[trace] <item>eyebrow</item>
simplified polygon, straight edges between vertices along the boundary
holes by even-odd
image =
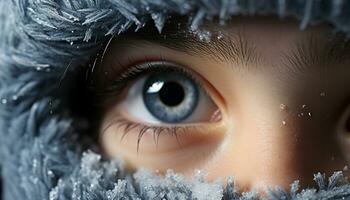
[[[310,67],[323,69],[328,70],[350,59],[350,42],[348,38],[343,34],[339,33],[329,33],[327,39],[319,37],[313,33],[308,35],[304,37],[298,41],[296,41],[290,50],[282,55],[284,65],[296,72],[303,72],[307,71]]]
[[[257,64],[259,60],[259,55],[254,45],[250,42],[246,40],[242,34],[234,35],[230,37],[221,33],[223,36],[219,39],[215,35],[210,38],[210,41],[203,41],[198,38],[199,36],[192,34],[181,33],[174,36],[168,34],[165,40],[157,38],[155,40],[151,41],[174,50],[183,51],[187,53],[192,55],[203,56],[222,62],[231,62],[240,65],[248,66],[250,64]]]
[[[249,66],[255,66],[264,60],[253,42],[249,41],[244,37],[244,33],[233,34],[229,36],[221,32],[215,30],[210,33],[211,37],[209,42],[200,40],[196,34],[192,33],[182,23],[181,27],[173,25],[167,29],[165,28],[163,33],[159,34],[156,30],[150,29],[146,29],[140,32],[128,34],[121,38],[127,42],[134,38],[138,41],[144,41],[154,43],[178,51],[184,52],[191,55],[202,56],[222,62],[230,62],[246,68]],[[311,68],[320,67],[327,69],[335,65],[350,59],[350,43],[344,34],[338,33],[330,33],[327,39],[322,38],[315,33],[310,33],[293,43],[289,49],[281,53],[282,67],[288,67],[292,72],[299,73],[303,73]]]
[[[164,28],[162,34],[159,34],[155,29],[147,29],[134,33],[128,33],[117,39],[117,42],[125,43],[126,44],[132,40],[148,42],[154,43],[177,51],[184,52],[190,55],[198,56],[202,56],[222,62],[230,62],[246,66],[249,64],[256,64],[260,61],[260,56],[253,43],[249,42],[241,33],[229,36],[220,31],[203,32],[202,34],[211,34],[209,42],[205,39],[201,40],[199,34],[191,32],[185,27],[174,28],[174,26],[170,26],[170,28]]]

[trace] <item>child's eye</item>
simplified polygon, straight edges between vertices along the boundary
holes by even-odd
[[[204,122],[210,121],[213,115],[218,108],[215,104],[199,84],[193,78],[183,71],[179,71],[175,66],[169,67],[173,64],[159,63],[148,63],[148,65],[159,65],[159,67],[168,68],[161,71],[155,72],[151,72],[147,75],[143,76],[132,83],[130,85],[125,98],[121,101],[121,109],[137,121],[147,124],[159,125],[164,124],[182,124]]]
[[[222,114],[217,102],[221,103],[215,91],[207,82],[194,72],[180,65],[164,61],[152,61],[126,67],[124,71],[114,74],[111,82],[107,88],[114,95],[102,95],[104,100],[108,100],[107,108],[103,117],[99,135],[101,139],[103,149],[108,155],[113,157],[117,155],[126,158],[132,166],[144,166],[161,168],[165,169],[182,163],[180,167],[187,167],[183,163],[191,164],[194,158],[203,160],[209,158],[223,140],[224,132]],[[178,164],[172,163],[174,157],[178,157],[180,155]],[[136,159],[133,154],[142,154],[142,159]],[[106,80],[102,78],[102,82]]]

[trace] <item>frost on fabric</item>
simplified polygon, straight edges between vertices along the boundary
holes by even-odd
[[[192,180],[188,180],[182,175],[178,174],[171,170],[168,170],[164,176],[165,177],[158,176],[146,170],[142,169],[135,173],[134,176],[135,180],[141,184],[139,186],[140,190],[140,194],[148,199],[206,199],[210,200],[221,199],[223,195],[223,191],[221,183],[211,183],[205,182],[202,175],[194,176]]]
[[[218,200],[222,199],[243,200],[257,200],[262,199],[257,193],[253,191],[241,193],[234,185],[234,181],[231,177],[227,179],[226,186],[220,181],[210,182],[205,181],[205,173],[202,171],[197,171],[190,179],[171,170],[167,171],[164,176],[153,173],[145,169],[140,169],[132,175],[124,172],[121,160],[111,161],[103,161],[98,154],[88,151],[83,154],[79,167],[72,176],[60,179],[57,184],[49,193],[50,200],[69,199],[77,200],[84,199],[104,199],[108,200],[131,199],[156,199],[179,200],[191,199],[204,200]],[[350,197],[350,187],[342,176],[342,172],[335,172],[332,176],[327,179],[324,174],[319,173],[315,175],[315,181],[318,185],[318,189],[308,189],[300,190],[298,180],[291,184],[290,190],[286,191],[280,188],[274,188],[267,191],[267,198],[275,200],[280,199],[294,200],[311,199],[342,199],[346,197]]]

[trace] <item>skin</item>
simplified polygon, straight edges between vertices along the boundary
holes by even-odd
[[[329,29],[326,25],[315,26],[304,31],[299,30],[298,23],[290,19],[282,21],[268,18],[255,19],[247,18],[232,19],[233,23],[221,28],[207,23],[206,27],[216,33],[224,33],[224,41],[229,39],[238,44],[237,38],[242,38],[254,55],[249,59],[244,60],[216,58],[205,53],[184,51],[154,42],[127,38],[125,43],[112,43],[105,56],[104,64],[106,69],[121,66],[127,67],[133,64],[131,60],[143,61],[162,60],[177,63],[192,71],[202,82],[209,95],[221,113],[220,120],[192,123],[193,127],[179,132],[177,139],[169,134],[161,134],[157,146],[153,139],[152,131],[146,131],[140,142],[138,153],[136,147],[139,129],[133,129],[121,140],[123,129],[118,124],[110,125],[116,117],[123,117],[132,122],[145,123],[141,117],[131,116],[123,103],[128,90],[128,86],[114,102],[108,105],[100,127],[100,145],[108,158],[122,157],[131,171],[143,167],[162,174],[169,168],[190,177],[197,168],[207,173],[206,180],[224,179],[230,176],[234,176],[236,183],[242,190],[255,189],[259,190],[278,185],[287,188],[294,180],[299,179],[302,185],[310,187],[313,183],[313,173],[323,172],[330,176],[335,170],[342,170],[349,161],[347,156],[350,146],[349,133],[345,125],[349,114],[348,108],[350,91],[349,61],[346,57],[328,63],[322,60],[327,54],[321,54],[330,36]],[[296,44],[311,40],[310,35],[317,45],[320,59],[298,65],[289,59],[296,49]],[[188,124],[178,124],[178,126],[188,126]],[[118,76],[118,70],[113,76]]]

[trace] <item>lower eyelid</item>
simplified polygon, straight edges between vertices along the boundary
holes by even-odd
[[[136,151],[138,138],[142,129],[146,129],[149,131],[144,132],[140,140],[139,149],[140,153],[163,153],[175,151],[182,149],[193,148],[198,145],[203,145],[209,143],[218,142],[222,140],[225,135],[225,129],[223,124],[221,121],[216,123],[191,126],[186,127],[176,126],[166,128],[162,127],[148,127],[141,124],[130,122],[124,119],[115,120],[115,123],[104,130],[103,137],[107,136],[104,134],[114,134],[109,136],[109,137],[113,138],[112,141],[115,145],[119,143],[121,148],[131,149]],[[154,134],[157,134],[157,129],[159,132],[159,128],[165,128],[159,133],[158,146],[156,143]],[[173,130],[177,128],[175,136]]]

